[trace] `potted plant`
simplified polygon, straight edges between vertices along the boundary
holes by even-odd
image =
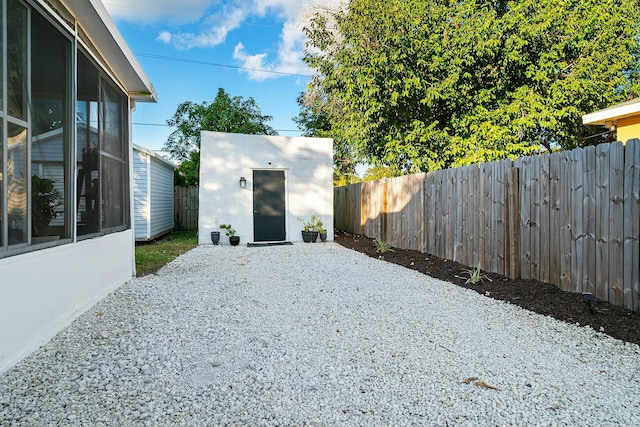
[[[54,186],[54,181],[47,178],[41,178],[36,175],[32,175],[32,237],[41,237],[45,236],[45,229],[50,225],[48,224],[61,213],[58,208],[61,204],[61,194]]]
[[[220,236],[220,231],[212,231],[211,234],[211,238],[212,242],[214,245],[218,245],[219,244]]]
[[[320,230],[322,229],[323,223],[320,216],[315,214],[310,217],[309,221],[305,221],[301,218],[298,218],[299,221],[303,223],[303,227],[302,232],[303,241],[308,243],[312,243],[316,241]]]
[[[319,230],[319,234],[320,238],[323,243],[326,242],[327,238],[327,230],[323,228],[322,228],[320,229]]]
[[[220,228],[225,230],[225,234],[229,237],[229,242],[231,246],[235,246],[239,245],[240,239],[240,237],[235,235],[236,231],[233,229],[231,224],[222,224],[221,223]]]

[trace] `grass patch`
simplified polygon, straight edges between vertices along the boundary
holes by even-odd
[[[196,231],[175,231],[159,240],[146,243],[140,243],[136,244],[135,250],[136,268],[137,276],[142,276],[148,274],[153,273],[166,264],[172,261],[177,257],[193,248],[198,244]]]

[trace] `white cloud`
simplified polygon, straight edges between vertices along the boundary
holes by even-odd
[[[170,43],[172,39],[172,34],[166,31],[162,31],[157,37],[156,40],[160,41],[166,44]]]
[[[278,77],[282,74],[261,72],[256,70],[266,70],[281,73],[308,74],[308,70],[302,59],[306,39],[302,31],[304,20],[308,18],[308,9],[318,5],[336,5],[343,0],[182,0],[178,3],[173,0],[105,0],[105,4],[114,18],[143,23],[164,23],[171,26],[190,24],[191,30],[196,24],[199,28],[195,31],[170,31],[166,29],[159,33],[156,40],[166,44],[173,44],[178,50],[200,47],[212,47],[225,43],[228,33],[240,28],[245,20],[252,16],[260,17],[273,16],[280,22],[284,22],[281,31],[277,54],[271,55],[264,52],[250,53],[252,46],[245,47],[241,42],[234,49],[233,57],[242,67],[252,69],[246,71],[250,79],[261,81],[266,79]]]
[[[319,6],[328,6],[332,9],[340,7],[344,4],[342,0],[307,0],[303,2],[296,0],[254,0],[255,12],[264,14],[271,12],[286,18],[280,37],[277,56],[269,62],[267,53],[249,54],[245,46],[240,43],[235,47],[233,57],[240,62],[242,67],[248,69],[243,71],[247,73],[250,79],[260,81],[281,76],[281,73],[298,74],[307,75],[310,71],[302,59],[305,49],[306,37],[302,30],[311,15],[310,11]],[[264,70],[272,72],[262,72],[257,70]]]
[[[286,30],[291,24],[286,24],[281,34],[277,55],[272,61],[268,61],[268,53],[249,54],[242,43],[238,43],[234,49],[233,58],[240,63],[244,70],[252,80],[262,81],[267,79],[281,77],[282,73],[299,74],[308,74],[309,71],[302,60],[305,38],[303,32]],[[265,70],[271,72],[264,72],[258,70]]]
[[[174,42],[178,49],[188,49],[196,47],[213,47],[224,42],[229,32],[238,28],[247,17],[250,12],[246,9],[235,7],[232,8],[224,7],[220,11],[207,17],[204,21],[205,22],[206,30],[199,33],[177,33],[173,35]]]

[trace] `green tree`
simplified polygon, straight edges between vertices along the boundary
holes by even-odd
[[[375,165],[367,169],[363,176],[362,181],[381,180],[379,179],[397,177],[402,175],[402,173],[393,167],[381,165]]]
[[[235,133],[269,135],[277,135],[276,131],[266,123],[272,120],[271,116],[264,115],[253,97],[246,99],[240,96],[232,97],[221,87],[212,103],[203,102],[199,104],[188,101],[180,104],[172,118],[166,121],[168,125],[177,128],[169,136],[163,147],[164,151],[168,152],[180,164],[177,170],[176,181],[183,185],[198,185],[199,177],[201,131],[211,131]]]
[[[593,130],[581,125],[581,115],[639,94],[640,54],[640,11],[635,0],[604,2],[596,0],[546,0],[438,2],[433,0],[350,0],[344,9],[317,11],[306,30],[308,45],[304,60],[316,72],[309,86],[307,99],[329,100],[318,105],[306,104],[307,108],[318,109],[328,116],[334,138],[344,152],[352,151],[374,165],[390,165],[403,172],[423,171],[526,154],[541,149],[574,148]]]
[[[194,186],[198,185],[199,181],[200,150],[194,150],[189,153],[189,159],[182,161],[176,169],[174,169],[174,184],[181,186]]]
[[[310,93],[302,93],[297,97],[297,102],[300,108],[298,116],[293,118],[293,120],[303,132],[303,136],[310,137],[321,137],[334,138],[333,156],[334,168],[334,186],[340,186],[361,181],[356,172],[356,166],[361,158],[354,151],[351,145],[336,141],[336,134],[333,132],[329,113],[324,109],[327,104],[324,100],[310,98]]]

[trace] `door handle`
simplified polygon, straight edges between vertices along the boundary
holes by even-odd
[[[253,211],[254,215],[260,214],[259,210],[254,209]]]

